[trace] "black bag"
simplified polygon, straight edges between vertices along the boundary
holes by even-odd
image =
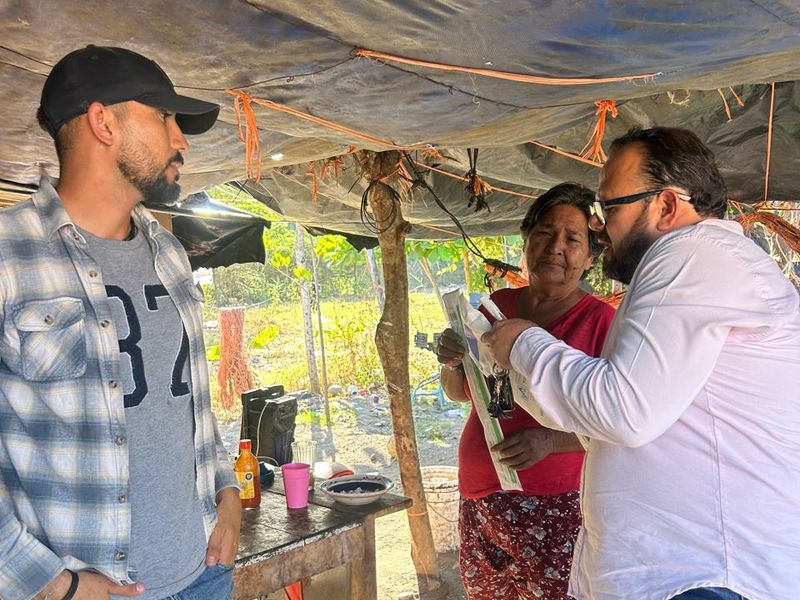
[[[264,460],[282,465],[292,461],[291,444],[294,438],[295,422],[298,411],[297,394],[286,395],[282,385],[274,385],[269,387],[250,390],[242,394],[242,416],[241,439],[251,439],[253,452],[260,461]]]

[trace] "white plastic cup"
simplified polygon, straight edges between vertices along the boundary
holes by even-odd
[[[312,441],[298,442],[293,442],[291,444],[293,460],[299,463],[306,463],[313,466],[317,461],[317,445],[315,441],[311,440]],[[308,486],[309,491],[314,490],[315,481],[314,472],[312,468],[309,473]]]

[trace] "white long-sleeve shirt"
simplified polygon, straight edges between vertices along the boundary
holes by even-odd
[[[745,237],[737,223],[712,219],[664,235],[647,251],[635,273],[628,293],[617,313],[600,359],[585,356],[536,327],[523,332],[510,353],[514,368],[529,379],[533,402],[525,408],[544,425],[590,437],[582,484],[583,527],[574,554],[570,593],[581,600],[664,600],[694,587],[724,586],[752,600],[797,600],[800,596],[800,302],[797,292],[766,253]]]

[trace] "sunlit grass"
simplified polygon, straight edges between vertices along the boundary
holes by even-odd
[[[384,386],[383,373],[374,343],[374,334],[380,315],[377,303],[373,300],[332,300],[322,302],[322,309],[328,386],[335,384],[342,386],[344,393],[350,385],[360,389]],[[303,328],[302,308],[298,302],[274,305],[263,305],[247,309],[245,315],[245,343],[249,344],[260,332],[269,327],[277,328],[277,336],[262,349],[250,349],[251,367],[256,385],[260,387],[277,384],[283,384],[287,392],[310,389]],[[410,340],[409,368],[411,389],[437,370],[437,362],[434,353],[414,347],[413,338],[416,332],[425,332],[431,339],[434,332],[440,332],[445,326],[445,320],[436,298],[431,294],[411,293],[409,299]],[[240,410],[239,405],[230,411],[223,410],[219,402],[219,386],[216,380],[216,361],[210,361],[212,373],[212,406],[221,421],[238,418]],[[314,317],[314,338],[316,361],[322,386],[322,365],[318,326],[315,312]],[[220,342],[217,329],[209,328],[206,332],[206,346],[214,346]],[[205,318],[207,322],[217,320],[217,313],[211,308],[207,308]]]

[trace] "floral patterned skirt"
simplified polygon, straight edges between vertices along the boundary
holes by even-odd
[[[461,500],[459,527],[461,539],[460,560],[461,578],[470,600],[493,600],[532,599],[557,600],[571,598],[566,594],[574,545],[581,523],[578,491],[563,494],[547,496],[532,496],[515,493],[496,493],[483,498]]]

